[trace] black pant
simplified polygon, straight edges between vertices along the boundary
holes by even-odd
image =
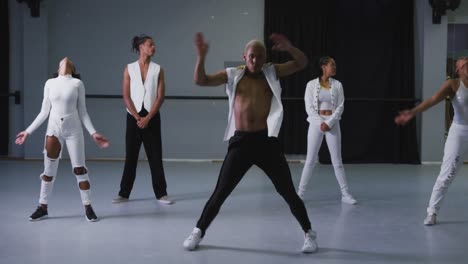
[[[126,156],[123,174],[122,176],[119,195],[128,199],[132,190],[136,175],[136,171],[141,144],[143,141],[144,148],[148,159],[151,172],[153,189],[157,199],[167,195],[166,189],[167,187],[164,172],[162,160],[161,125],[160,115],[159,112],[149,121],[147,128],[142,129],[137,126],[137,122],[133,116],[127,113],[126,142]],[[139,114],[141,116],[145,116],[149,113],[143,108]]]
[[[251,166],[256,165],[266,173],[274,185],[276,190],[285,200],[288,204],[291,211],[298,221],[305,232],[311,229],[311,225],[303,202],[296,193],[291,176],[290,170],[277,137],[268,137],[267,131],[253,132],[244,132],[236,131],[234,135],[230,140],[227,154],[223,163],[215,189],[205,206],[196,226],[201,229],[203,234],[216,216],[224,202],[240,181]]]

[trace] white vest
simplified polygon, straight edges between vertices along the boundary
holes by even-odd
[[[130,78],[130,96],[138,113],[141,111],[143,105],[148,112],[150,111],[153,104],[157,97],[158,87],[158,82],[160,70],[160,65],[153,62],[150,62],[147,75],[143,85],[142,77],[138,61],[135,62],[130,64],[129,63],[127,67]],[[127,111],[130,112],[127,107]]]
[[[262,69],[273,95],[271,102],[270,111],[267,118],[268,136],[271,137],[277,137],[281,128],[283,117],[283,108],[281,100],[281,93],[282,89],[279,80],[276,75],[276,71],[274,65],[270,63],[263,65]],[[237,85],[242,78],[245,72],[245,67],[238,67],[236,68],[227,68],[226,71],[228,78],[226,86],[226,91],[229,101],[229,107],[228,122],[224,137],[225,141],[229,140],[234,134],[236,125],[235,126],[234,109],[233,111]]]

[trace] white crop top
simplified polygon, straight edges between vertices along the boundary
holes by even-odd
[[[318,96],[318,104],[319,110],[332,110],[333,108],[331,100],[331,94],[330,89],[326,89],[321,87]]]

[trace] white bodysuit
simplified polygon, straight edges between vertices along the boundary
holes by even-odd
[[[63,124],[57,123],[61,118],[65,118],[77,114],[81,117],[81,120],[88,131],[91,135],[96,132],[87,112],[85,101],[85,90],[84,85],[81,80],[74,78],[70,75],[60,75],[56,78],[49,79],[46,83],[44,89],[44,95],[41,110],[36,118],[26,130],[31,135],[47,118],[50,114],[48,127],[47,131],[47,135],[55,135],[60,129]],[[79,127],[81,128],[81,123]]]
[[[44,89],[44,95],[41,110],[37,117],[26,130],[27,133],[31,134],[49,117],[46,136],[54,136],[59,140],[61,147],[60,154],[57,159],[49,157],[44,148],[44,171],[41,176],[53,177],[52,182],[42,181],[41,190],[39,201],[40,204],[47,204],[52,191],[58,168],[59,159],[65,142],[69,153],[71,163],[73,168],[82,167],[86,167],[85,162],[85,156],[83,132],[81,124],[82,122],[91,135],[96,132],[87,112],[85,101],[85,90],[84,85],[81,80],[74,78],[70,75],[59,75],[58,77],[50,79],[46,82]],[[89,196],[90,190],[80,190],[83,205],[89,205],[91,201]],[[84,174],[76,175],[78,183],[84,181],[89,181],[87,172]]]

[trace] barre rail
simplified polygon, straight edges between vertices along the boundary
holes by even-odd
[[[414,102],[416,103],[421,101],[420,99],[412,98],[346,98],[346,101],[353,102]],[[174,100],[228,100],[228,96],[165,96],[165,99]],[[117,95],[95,94],[87,94],[85,98],[96,99],[122,99],[122,95]],[[21,104],[21,91],[16,91],[11,93],[5,94],[0,94],[0,97],[15,97],[15,104]],[[283,97],[282,100],[285,101],[302,101],[305,99],[301,97]]]
[[[346,101],[367,102],[419,102],[421,99],[411,98],[346,98]],[[228,100],[228,96],[165,96],[165,99],[174,100]],[[92,94],[87,94],[85,98],[90,98],[113,99],[122,99],[122,95],[114,95]],[[283,97],[282,100],[285,101],[302,101],[305,99],[301,97]]]

